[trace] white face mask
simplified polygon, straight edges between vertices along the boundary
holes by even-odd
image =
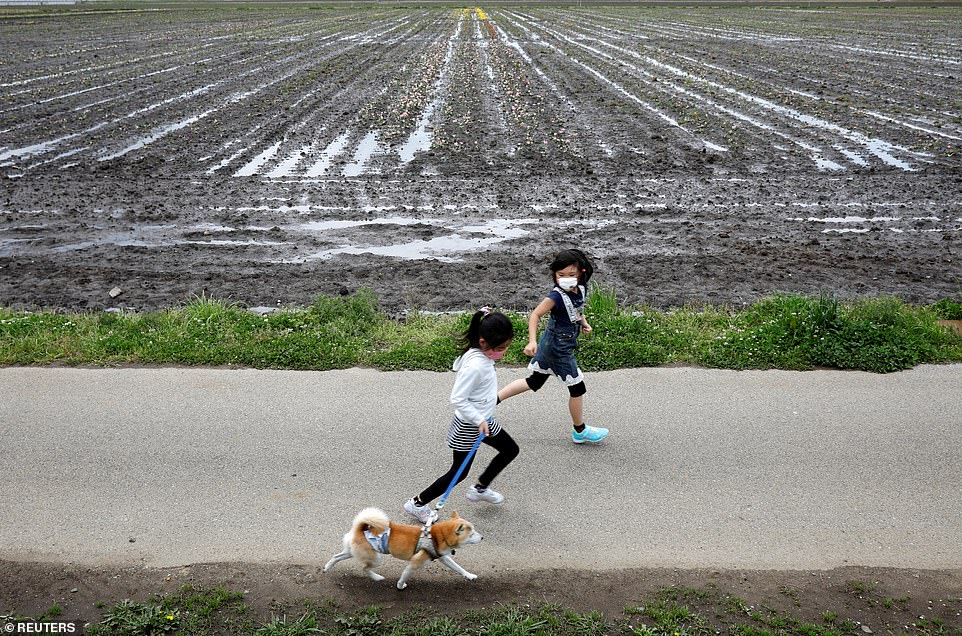
[[[578,283],[578,277],[558,277],[558,283],[561,288],[565,290],[571,290],[575,289]]]

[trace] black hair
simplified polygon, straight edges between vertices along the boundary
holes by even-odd
[[[557,254],[549,267],[552,277],[552,284],[556,284],[554,277],[558,271],[572,265],[577,265],[580,271],[578,277],[579,285],[587,286],[589,280],[593,272],[593,265],[583,251],[571,248],[573,249],[567,249]]]
[[[469,327],[462,337],[461,342],[464,346],[463,353],[472,348],[481,348],[480,341],[482,337],[490,348],[497,347],[514,338],[514,327],[509,318],[499,311],[489,311],[486,315],[483,309],[473,314]]]

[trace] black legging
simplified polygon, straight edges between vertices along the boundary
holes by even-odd
[[[477,484],[487,487],[497,476],[519,453],[519,447],[503,428],[500,432],[493,436],[486,436],[482,442],[496,449],[498,453],[478,479]],[[468,455],[468,451],[453,451],[453,462],[451,468],[418,496],[418,500],[425,505],[444,493],[462,463]],[[464,480],[468,474],[475,458],[473,457],[459,478],[458,483]]]

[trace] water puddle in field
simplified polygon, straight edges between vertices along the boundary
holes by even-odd
[[[234,173],[234,177],[252,176],[257,174],[262,167],[276,155],[279,151],[282,141],[278,141],[273,145],[266,149],[254,158],[247,164]]]
[[[851,162],[861,167],[868,167],[870,164],[866,159],[857,153],[837,145],[833,147],[846,157]]]
[[[300,152],[296,152],[282,161],[269,172],[266,174],[267,178],[277,178],[293,174],[293,171],[303,158]]]
[[[350,133],[345,131],[331,142],[321,153],[321,158],[306,170],[305,176],[310,177],[316,177],[324,175],[329,168],[334,158],[342,153],[347,145]]]
[[[208,116],[218,109],[212,109],[175,123],[165,125],[156,129],[149,135],[118,151],[99,158],[98,161],[106,161],[120,157],[133,151],[141,149],[149,145],[171,133],[187,127]]]
[[[428,128],[428,123],[438,102],[432,102],[425,111],[416,128],[399,150],[399,156],[402,163],[408,163],[414,159],[418,154],[429,150],[433,142],[433,128]]]
[[[355,176],[359,176],[367,172],[367,164],[378,148],[377,132],[371,131],[366,134],[359,143],[355,152],[352,162],[344,167],[342,174],[350,177]]]
[[[198,245],[214,247],[235,247],[266,246],[270,247],[289,244],[287,242],[253,239],[240,239],[222,238],[215,235],[209,238],[184,238],[176,231],[179,226],[167,224],[165,225],[146,225],[126,231],[109,231],[104,228],[93,228],[100,233],[86,239],[52,246],[43,246],[44,250],[54,253],[66,253],[107,246],[116,247],[130,247],[155,248],[179,245]],[[0,239],[0,256],[10,256],[17,251],[14,244],[36,242],[45,239],[41,231],[47,226],[19,226],[16,230],[37,230],[37,236],[13,239]],[[189,227],[186,232],[201,232],[205,234],[227,234],[238,231],[232,227],[210,223],[203,223]],[[243,229],[250,231],[269,231],[269,227],[248,226]]]
[[[429,219],[419,219],[408,217],[387,217],[370,220],[342,220],[316,221],[300,224],[292,228],[297,230],[318,232],[330,230],[337,230],[370,225],[394,225],[437,224],[437,222]]]
[[[16,255],[16,251],[14,248],[17,244],[33,242],[39,239],[34,238],[4,238],[0,240],[0,257],[10,257]]]
[[[12,158],[17,157],[24,158],[48,152],[65,141],[77,137],[81,133],[74,133],[55,139],[25,147],[8,150],[0,154],[0,162],[6,161]],[[7,164],[0,164],[1,165],[9,165]]]
[[[821,230],[821,233],[845,234],[849,233],[862,234],[872,231],[885,230],[895,233],[902,234],[907,232],[914,233],[923,232],[925,233],[955,231],[960,228],[929,227],[925,228],[916,226],[907,228],[891,226],[911,222],[916,224],[925,222],[936,223],[941,221],[940,217],[933,216],[921,217],[908,217],[882,216],[868,217],[848,215],[843,217],[788,217],[786,221],[805,222],[830,226]],[[861,203],[848,203],[842,207],[856,207],[866,205]],[[860,227],[846,227],[857,223]],[[814,203],[807,207],[817,207]],[[873,204],[881,207],[886,204]]]
[[[322,251],[301,258],[281,261],[287,263],[294,263],[331,258],[338,255],[356,255],[369,254],[411,260],[426,260],[431,259],[447,262],[456,262],[462,260],[457,254],[482,250],[502,242],[526,236],[530,231],[518,226],[539,223],[537,219],[493,219],[483,224],[463,226],[454,230],[451,234],[424,240],[417,240],[380,246],[374,245],[343,245],[337,248]],[[356,225],[397,222],[408,224],[413,221],[419,223],[433,223],[429,220],[408,219],[404,216],[363,222],[352,222]]]
[[[879,222],[893,222],[902,221],[901,217],[879,217],[867,218],[859,216],[848,216],[844,217],[830,217],[820,218],[810,217],[806,219],[798,218],[792,220],[822,223],[833,223],[837,224],[854,223]]]
[[[845,168],[837,163],[818,155],[814,155],[810,158],[815,162],[817,168],[820,170],[845,171]]]
[[[50,251],[57,253],[73,252],[95,247],[109,245],[121,247],[159,247],[173,245],[177,242],[160,237],[166,234],[168,230],[175,229],[177,225],[147,225],[128,232],[108,232],[96,238],[52,247]]]
[[[203,245],[215,247],[222,246],[271,246],[286,245],[290,242],[269,241],[252,239],[244,240],[217,239],[212,239],[208,240],[182,240],[174,242],[179,245],[185,244],[194,245]]]

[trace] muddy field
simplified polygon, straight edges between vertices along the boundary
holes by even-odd
[[[271,5],[9,17],[0,24],[0,306],[86,308],[172,306],[200,292],[250,305],[308,304],[315,295],[374,288],[386,308],[462,309],[488,303],[527,309],[544,293],[546,260],[561,247],[580,245],[596,258],[599,278],[630,302],[667,306],[693,301],[741,304],[776,290],[836,292],[843,296],[893,293],[916,303],[961,293],[962,272],[962,8],[734,9],[628,8],[328,9]]]

